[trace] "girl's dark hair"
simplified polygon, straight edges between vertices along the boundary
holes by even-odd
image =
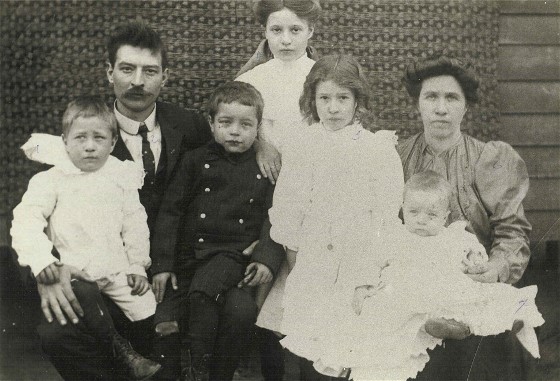
[[[370,87],[361,66],[356,59],[351,56],[338,54],[323,57],[316,62],[308,75],[304,84],[303,92],[299,101],[300,109],[302,114],[308,123],[319,122],[319,118],[315,102],[316,89],[320,82],[331,81],[342,87],[351,90],[357,102],[357,106],[355,118],[360,119],[361,114],[371,111],[371,95],[369,91]]]
[[[473,104],[477,102],[478,98],[478,94],[479,80],[471,65],[464,63],[457,59],[444,56],[439,56],[419,62],[414,62],[408,65],[403,76],[402,81],[409,95],[418,101],[421,90],[423,81],[432,77],[444,75],[450,75],[454,77],[460,85],[462,89],[468,104]]]
[[[165,70],[168,64],[167,54],[166,49],[158,33],[143,22],[132,22],[127,24],[117,27],[113,33],[109,38],[107,43],[107,47],[109,63],[114,67],[116,59],[116,55],[119,48],[124,45],[129,45],[134,47],[146,49],[150,50],[152,54],[161,53],[162,69]]]
[[[307,21],[311,27],[317,22],[320,16],[321,8],[319,0],[255,0],[253,6],[253,10],[258,21],[261,25],[266,26],[267,21],[270,14],[281,10],[285,7],[295,13],[298,17]]]

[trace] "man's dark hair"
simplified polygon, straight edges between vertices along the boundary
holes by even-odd
[[[109,63],[114,67],[116,60],[116,56],[118,49],[122,46],[127,45],[150,50],[154,54],[160,53],[161,57],[162,69],[165,70],[168,64],[166,49],[158,33],[143,22],[133,22],[117,27],[108,40],[107,47]]]

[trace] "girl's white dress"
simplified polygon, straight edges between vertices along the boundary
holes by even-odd
[[[382,271],[379,279],[385,286],[365,301],[361,315],[357,315],[343,305],[333,306],[332,319],[337,322],[338,330],[321,337],[324,352],[320,356],[322,364],[332,368],[343,367],[351,368],[351,379],[356,380],[404,380],[415,377],[418,372],[422,370],[429,359],[427,349],[439,345],[442,341],[426,333],[423,328],[427,319],[441,317],[456,320],[467,324],[473,334],[482,336],[499,334],[511,329],[514,321],[521,320],[525,324],[517,336],[534,357],[540,357],[534,328],[544,322],[535,305],[536,285],[518,289],[505,283],[481,283],[473,280],[462,272],[461,262],[470,249],[477,246],[484,250],[473,235],[465,231],[465,222],[455,222],[437,236],[421,237],[411,233],[401,226],[393,232],[394,239],[386,241],[387,266]]]
[[[298,251],[296,265],[287,278],[283,302],[284,314],[280,331],[287,336],[280,342],[292,352],[312,360],[318,359],[322,351],[321,337],[330,334],[336,334],[337,328],[332,319],[332,305],[350,306],[352,291],[358,285],[371,284],[378,278],[385,254],[379,249],[385,233],[400,224],[398,213],[402,201],[403,179],[402,166],[395,149],[396,138],[392,132],[381,131],[374,134],[355,124],[334,132],[326,130],[320,122],[307,128],[304,137],[290,147],[283,155],[283,167],[276,186],[273,205],[269,212],[271,224],[271,238],[289,248]]]
[[[264,99],[263,121],[259,133],[259,139],[263,139],[273,145],[283,154],[286,146],[300,140],[301,129],[308,129],[302,123],[302,117],[299,106],[299,99],[302,93],[305,80],[315,62],[305,54],[293,62],[285,62],[276,58],[259,65],[236,78],[236,80],[251,84],[260,92]],[[282,302],[286,278],[289,272],[287,262],[284,260],[275,278],[274,283],[261,309],[255,325],[275,331],[279,331],[283,313]]]
[[[259,132],[259,136],[273,145],[281,152],[284,146],[293,139],[293,135],[298,132],[296,127],[301,127],[302,117],[299,106],[299,99],[302,93],[305,80],[315,62],[305,54],[295,61],[286,62],[276,58],[266,62],[239,76],[236,80],[251,84],[260,92],[264,99],[263,123]]]

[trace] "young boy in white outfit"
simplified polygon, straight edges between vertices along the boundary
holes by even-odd
[[[83,97],[70,102],[63,116],[63,138],[44,134],[35,134],[22,148],[30,159],[55,166],[32,177],[20,204],[13,210],[14,218],[11,231],[13,248],[17,251],[20,265],[30,267],[39,284],[53,284],[60,280],[60,265],[71,266],[87,274],[93,283],[72,280],[72,288],[85,312],[80,322],[72,321],[94,332],[100,342],[112,348],[117,360],[131,379],[144,379],[154,374],[160,365],[141,356],[118,334],[100,296],[99,291],[112,299],[131,321],[142,320],[154,315],[156,304],[145,270],[151,265],[149,254],[149,233],[146,214],[139,200],[138,191],[143,181],[143,169],[130,161],[122,162],[110,155],[117,139],[117,126],[115,117],[100,98]],[[50,312],[44,315],[53,324],[60,324],[48,318]],[[53,248],[59,255],[59,259],[52,254]]]

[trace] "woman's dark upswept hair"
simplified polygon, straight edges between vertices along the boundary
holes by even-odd
[[[444,75],[450,75],[454,77],[460,85],[462,89],[468,104],[473,104],[477,102],[478,98],[478,94],[479,80],[471,65],[462,62],[458,59],[445,56],[439,56],[418,62],[414,62],[408,65],[403,76],[402,81],[409,95],[418,101],[421,90],[423,81],[432,77]]]
[[[331,81],[335,83],[339,86],[351,90],[356,100],[357,105],[355,119],[360,119],[361,114],[372,111],[370,88],[369,84],[361,66],[356,59],[348,55],[328,55],[318,60],[312,68],[305,81],[303,91],[299,101],[300,109],[302,114],[308,123],[320,122],[315,102],[316,89],[320,82]]]
[[[253,11],[258,21],[261,25],[266,26],[267,21],[270,14],[282,10],[283,8],[287,8],[293,12],[300,18],[308,22],[310,27],[313,27],[320,17],[321,8],[319,0],[257,0],[253,2]]]

